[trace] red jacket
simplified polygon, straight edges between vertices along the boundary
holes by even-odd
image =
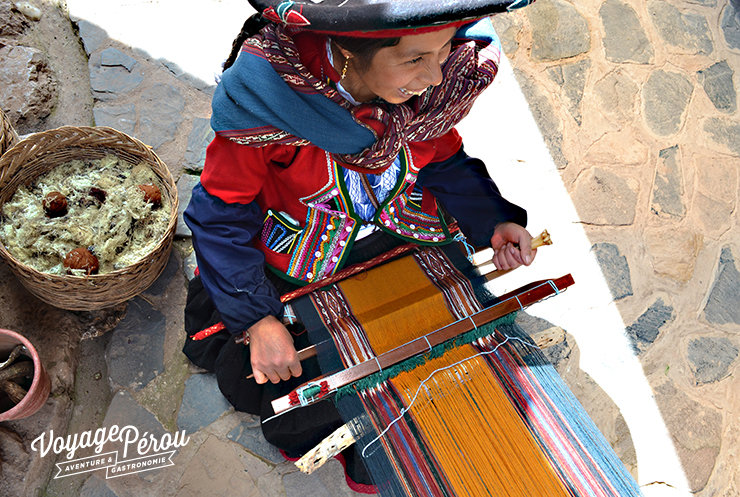
[[[311,282],[332,274],[342,265],[363,222],[355,213],[344,183],[341,169],[326,152],[315,146],[293,146],[275,145],[259,148],[242,146],[217,136],[208,148],[206,166],[201,177],[201,183],[208,192],[226,202],[246,204],[255,201],[266,215],[263,227],[254,245],[264,253],[267,264],[300,283]],[[446,161],[461,148],[461,139],[455,130],[433,141],[409,144],[401,155],[401,169],[396,187],[379,208],[375,220],[379,227],[399,237],[422,244],[449,243],[450,234],[438,211],[435,199],[415,183],[419,172],[428,163]]]

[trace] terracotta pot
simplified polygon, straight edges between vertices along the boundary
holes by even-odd
[[[32,415],[42,407],[46,401],[49,395],[51,386],[49,376],[43,367],[38,353],[31,343],[23,336],[13,331],[0,328],[0,360],[3,360],[16,346],[20,344],[24,345],[30,354],[33,362],[34,372],[32,383],[27,393],[19,403],[12,408],[6,411],[0,412],[0,421],[14,420],[25,418]]]

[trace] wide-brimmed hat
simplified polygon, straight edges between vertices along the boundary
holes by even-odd
[[[249,0],[249,2],[265,19],[298,29],[349,36],[400,36],[406,34],[417,34],[507,11],[528,5],[535,0],[294,0]]]

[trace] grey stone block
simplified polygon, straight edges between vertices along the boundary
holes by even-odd
[[[185,259],[183,265],[183,271],[188,281],[193,280],[195,270],[197,267],[197,260],[195,252],[193,250]]]
[[[137,403],[130,394],[126,391],[121,390],[116,393],[111,400],[105,418],[103,422],[103,426],[108,427],[115,425],[122,427],[128,425],[134,426],[138,429],[140,434],[147,432],[156,436],[164,434],[165,432],[164,428],[154,415]]]
[[[29,20],[20,12],[16,9],[13,3],[9,2],[0,2],[0,19],[3,19],[0,23],[0,36],[5,37],[13,37],[21,34],[29,27]]]
[[[79,20],[77,23],[79,36],[83,43],[83,46],[87,54],[89,55],[97,50],[109,39],[106,31],[100,27],[86,20]]]
[[[639,90],[638,85],[622,70],[619,69],[608,74],[594,85],[594,90],[598,98],[601,109],[608,115],[613,116],[620,121],[631,121],[634,117],[635,113],[635,104]]]
[[[618,300],[634,294],[631,285],[630,269],[626,257],[621,254],[617,245],[609,243],[598,243],[593,245],[592,249],[594,253],[605,277],[610,291],[614,300]]]
[[[178,77],[184,74],[184,72],[180,66],[176,63],[165,59],[159,59],[162,64],[174,75]]]
[[[252,422],[242,422],[227,434],[228,439],[238,443],[254,454],[272,463],[279,464],[285,461],[278,449],[270,444],[264,437],[261,428],[259,419],[255,418]]]
[[[699,81],[715,107],[722,112],[733,113],[737,108],[737,92],[733,80],[734,73],[725,59],[703,70],[697,72]]]
[[[93,53],[90,57],[88,64],[90,75],[90,82],[91,88],[95,97],[101,100],[110,100],[116,98],[121,94],[126,94],[139,86],[143,81],[143,76],[138,65],[132,65],[131,71],[122,65],[102,65],[102,53]]]
[[[187,174],[183,174],[177,182],[177,186],[179,202],[178,215],[178,222],[176,230],[176,236],[185,237],[191,236],[191,231],[184,221],[183,214],[189,203],[192,195],[192,190],[199,182],[200,178],[198,176]]]
[[[740,324],[740,274],[735,264],[735,260],[730,247],[724,247],[720,256],[718,273],[710,291],[709,297],[704,310],[705,317],[709,322],[719,324],[726,324],[731,323]]]
[[[551,328],[556,325],[546,320],[535,316],[533,316],[523,311],[517,313],[514,326],[518,326],[530,336],[536,333]],[[568,344],[567,335],[565,340],[559,343],[541,349],[541,351],[550,363],[557,368],[560,364],[569,357],[573,349],[569,342]],[[501,330],[506,335],[507,325],[502,325]]]
[[[710,55],[713,50],[713,43],[710,37],[710,32],[706,18],[698,14],[687,12],[682,12],[677,8],[666,1],[658,0],[651,0],[648,4],[648,10],[655,25],[662,38],[669,44],[679,48],[682,52],[693,55]]]
[[[672,217],[681,217],[685,215],[686,209],[682,199],[683,190],[678,145],[660,151],[655,176],[653,190],[651,210],[655,213],[661,215],[666,215]]]
[[[688,349],[688,358],[691,363],[695,378],[697,384],[704,384],[718,381],[726,377],[729,373],[729,368],[738,356],[738,347],[733,344],[729,339],[721,337],[703,337],[692,340],[689,344]]]
[[[119,50],[112,47],[109,47],[100,52],[100,62],[101,66],[110,67],[120,66],[125,68],[127,71],[131,72],[133,68],[137,63],[136,59],[129,56]]]
[[[178,89],[170,85],[159,83],[142,91],[140,103],[138,104],[139,112],[139,139],[156,149],[163,144],[172,140],[180,124],[183,120],[183,112],[185,105],[185,99]]]
[[[328,488],[317,474],[305,475],[299,472],[289,473],[283,477],[283,485],[285,489],[285,493],[286,497],[304,497],[307,495],[320,495],[326,497],[331,497],[341,495],[341,493],[333,492]],[[341,479],[338,484],[347,486]]]
[[[150,287],[145,290],[145,293],[151,295],[160,295],[164,293],[175,275],[179,273],[180,269],[180,261],[175,250],[172,250],[169,257],[167,264],[160,275]]]
[[[134,104],[119,106],[107,106],[97,103],[93,109],[93,113],[96,126],[108,126],[130,135],[134,134],[136,122],[136,113]]]
[[[211,129],[210,119],[206,118],[194,118],[192,129],[188,137],[187,147],[185,152],[185,156],[186,167],[193,170],[202,171],[204,165],[206,153],[206,148],[215,136],[215,132]]]
[[[560,86],[563,95],[568,107],[568,111],[580,127],[582,121],[581,106],[587,73],[591,64],[589,59],[584,60],[569,64],[565,64],[549,70],[548,71],[550,78]]]
[[[178,81],[179,80],[200,91],[212,96],[214,91],[215,91],[216,85],[212,83],[209,83],[193,75],[188,73],[184,73],[178,77]]]
[[[587,21],[573,5],[562,0],[541,0],[529,6],[526,10],[532,29],[532,57],[537,60],[556,60],[568,58],[587,52],[590,48],[590,35]]]
[[[665,305],[661,297],[654,302],[652,306],[645,311],[635,322],[626,329],[628,337],[632,340],[633,346],[636,352],[639,352],[647,346],[651,345],[657,338],[662,327],[667,323],[673,319],[674,313],[673,307]]]
[[[583,222],[598,225],[616,225],[620,226],[633,224],[635,218],[637,202],[637,191],[626,179],[604,168],[592,168],[585,173],[576,186],[572,196],[575,202],[579,206],[579,214]],[[605,209],[606,204],[609,208]]]
[[[45,53],[32,47],[5,43],[0,40],[0,102],[8,118],[21,135],[31,131],[39,131],[35,128],[50,114],[57,99],[57,90],[58,86],[55,74]]]
[[[613,62],[632,62],[646,64],[652,61],[654,53],[653,48],[644,31],[637,14],[631,6],[620,0],[606,0],[602,5],[599,11],[604,28],[605,34],[603,42],[607,59]]]
[[[194,374],[185,382],[185,389],[181,406],[177,418],[178,429],[193,433],[211,424],[232,407],[220,392],[215,375],[211,374]]]
[[[709,135],[712,141],[727,148],[736,155],[740,155],[740,123],[730,119],[720,118],[709,118],[704,125],[704,129]]]
[[[562,124],[552,106],[548,97],[542,91],[542,90],[533,84],[530,78],[515,69],[515,74],[522,90],[529,104],[530,109],[543,137],[553,159],[559,169],[564,169],[569,164],[562,151]]]
[[[108,487],[105,480],[101,479],[95,475],[91,475],[84,483],[80,490],[79,497],[119,497],[115,492]]]
[[[491,20],[498,35],[504,52],[508,57],[512,57],[516,52],[519,46],[516,36],[521,30],[521,22],[518,17],[505,15],[503,16],[492,16]]]
[[[723,416],[718,410],[704,403],[700,403],[693,400],[683,391],[679,391],[671,381],[659,386],[654,387],[655,396],[674,445],[686,471],[686,475],[692,495],[698,493],[705,487],[710,476],[716,468],[717,457],[720,452],[723,441]]]
[[[112,333],[106,356],[110,380],[115,385],[132,388],[138,390],[142,388],[163,371],[164,337],[166,324],[164,315],[155,309],[143,299],[135,298],[129,303],[126,315]]]
[[[721,26],[725,41],[730,48],[736,49],[740,49],[740,15],[738,12],[738,7],[728,4],[723,11],[721,22]]]
[[[153,414],[137,403],[127,391],[122,390],[115,393],[110,403],[103,423],[104,427],[109,428],[115,425],[122,429],[128,426],[133,427],[136,431],[129,428],[134,435],[138,432],[139,439],[152,436],[158,440],[167,432]],[[102,452],[113,451],[118,451],[118,462],[140,457],[135,444],[127,445],[119,441],[106,443]],[[136,474],[138,478],[145,480],[150,477],[151,473],[144,472]],[[120,493],[122,486],[110,484]]]
[[[683,124],[686,110],[693,90],[693,84],[682,74],[657,70],[651,74],[643,88],[644,115],[647,123],[651,130],[659,135],[668,135],[676,133]]]

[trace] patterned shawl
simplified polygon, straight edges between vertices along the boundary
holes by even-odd
[[[327,78],[312,74],[301,61],[295,41],[283,26],[271,24],[245,42],[236,63],[224,73],[213,99],[212,127],[218,134],[245,145],[259,147],[271,144],[302,145],[313,144],[331,153],[338,162],[352,169],[367,173],[380,173],[390,165],[406,142],[424,141],[444,135],[467,115],[475,99],[495,79],[500,55],[500,44],[489,18],[464,25],[456,34],[452,52],[442,67],[443,83],[402,104],[392,104],[379,100],[356,106],[347,101],[328,83]]]

